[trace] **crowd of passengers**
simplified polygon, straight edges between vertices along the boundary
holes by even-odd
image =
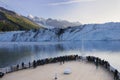
[[[21,69],[32,68],[36,68],[38,66],[47,64],[51,63],[55,63],[60,62],[60,64],[63,64],[68,61],[76,60],[81,58],[81,56],[75,55],[71,55],[67,56],[63,56],[51,58],[47,58],[43,59],[35,60],[31,63],[30,61],[28,64],[28,66],[25,66],[27,65],[23,62],[19,65],[18,63],[17,65],[13,67],[12,65],[11,67],[11,72],[16,71]]]
[[[17,65],[13,67],[11,65],[11,72],[20,70],[21,69],[32,68],[36,68],[38,66],[47,64],[51,63],[55,63],[60,62],[60,64],[63,64],[68,61],[77,60],[82,60],[82,57],[77,55],[66,55],[68,56],[63,56],[51,58],[47,58],[38,60],[34,60],[31,64],[31,62],[27,63],[30,64],[26,67],[25,63],[23,62],[20,64],[22,65]],[[91,62],[95,64],[97,69],[99,65],[104,67],[108,70],[110,71],[110,66],[109,62],[105,61],[106,60],[101,60],[100,58],[92,56],[87,56],[86,58],[88,62]],[[116,70],[114,71],[113,72],[114,76],[114,80],[119,80],[119,74],[117,70]],[[2,76],[0,74],[0,78],[1,77],[3,77],[3,73]],[[22,68],[19,67],[21,66]]]
[[[102,60],[100,58],[92,56],[88,56],[86,57],[88,62],[91,62],[95,64],[97,69],[99,67],[97,66],[102,66],[103,67],[110,71],[112,71],[110,69],[110,65],[108,61]],[[114,80],[119,80],[119,74],[118,70],[114,70],[113,72],[114,78]]]

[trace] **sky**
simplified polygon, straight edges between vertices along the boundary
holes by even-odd
[[[30,14],[34,16],[42,17],[45,18],[49,18],[60,19],[67,20],[73,22],[79,21],[80,22],[84,24],[93,23],[97,23],[114,22],[120,22],[120,0],[0,0],[0,6],[3,6],[12,10],[16,11],[16,12],[25,16],[29,15]]]

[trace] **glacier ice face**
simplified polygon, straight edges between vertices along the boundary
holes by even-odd
[[[41,42],[45,41],[43,42],[50,41],[66,41],[83,40],[120,40],[120,23],[107,23],[103,24],[88,24],[74,27],[70,27],[63,29],[58,28],[50,29],[45,29],[47,28],[43,29],[36,30],[24,31],[19,31],[5,32],[1,32],[0,35],[0,41],[3,42]]]

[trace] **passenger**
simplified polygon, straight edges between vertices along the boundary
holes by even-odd
[[[0,77],[1,79],[4,75],[4,73],[2,72],[0,72]]]
[[[24,62],[22,62],[22,69],[24,69]]]
[[[60,62],[60,66],[62,64],[62,60],[61,57],[58,57],[58,61]]]
[[[118,71],[116,69],[114,72],[114,80],[118,80]]]
[[[95,59],[96,70],[97,68],[98,70],[98,59]]]
[[[59,58],[60,64],[61,65],[62,65],[62,61],[61,57]]]
[[[36,61],[34,59],[33,64],[33,68],[36,68],[37,64],[36,66]]]
[[[31,67],[31,63],[29,61],[29,69]]]
[[[16,70],[19,70],[19,65],[17,63]]]
[[[13,67],[11,65],[10,69],[11,67],[11,72],[13,72]]]
[[[63,65],[65,63],[64,59],[63,61]]]
[[[79,58],[79,56],[77,55],[75,55],[75,59],[78,60]]]
[[[110,70],[110,65],[108,61],[107,63],[106,66],[107,64],[107,69]]]

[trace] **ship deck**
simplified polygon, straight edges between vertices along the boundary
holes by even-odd
[[[58,63],[60,62],[56,63],[48,64],[40,66],[39,66],[36,68],[32,68],[18,71],[6,74],[1,80],[55,80],[55,74],[57,74],[57,80],[114,80],[113,78],[113,74],[111,73],[107,70],[100,66],[99,65],[97,69],[95,65],[96,64],[88,63],[90,62],[80,61],[68,61],[70,62],[66,62],[63,64]],[[64,70],[67,68],[69,68],[70,69],[72,73],[67,75],[64,74]]]

